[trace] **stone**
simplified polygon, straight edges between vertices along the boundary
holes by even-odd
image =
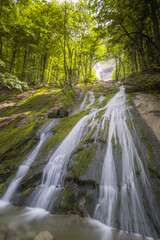
[[[142,117],[153,131],[159,141],[160,141],[160,98],[151,94],[140,93],[136,93],[135,98],[134,96],[133,101],[137,109]]]
[[[54,240],[54,239],[51,233],[47,231],[45,231],[40,233],[33,239],[36,240]]]

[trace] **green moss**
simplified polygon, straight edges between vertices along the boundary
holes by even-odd
[[[19,128],[13,129],[9,129],[9,127],[3,129],[0,133],[0,153],[1,157],[0,168],[0,182],[4,182],[5,179],[5,184],[6,186],[15,173],[18,167],[23,161],[36,142],[35,140],[36,138],[36,133],[38,129],[44,122],[45,121],[42,121],[38,123],[35,122]]]
[[[90,111],[86,110],[77,114],[66,117],[59,120],[59,124],[57,124],[54,128],[54,134],[44,145],[42,149],[42,151],[47,151],[51,150],[51,149],[59,144],[69,133],[78,121],[87,114]]]
[[[116,137],[112,136],[112,141],[111,139],[112,143],[112,145],[113,151],[117,146],[117,142],[116,144],[115,138]]]
[[[100,129],[99,132],[99,139],[102,143],[106,143],[107,141],[109,129],[110,120],[106,121],[108,120],[105,120],[105,125],[104,123],[105,127],[107,124],[107,128],[106,126],[104,130]]]
[[[82,148],[84,149],[80,151],[73,157],[73,161],[77,164],[75,164],[71,166],[72,168],[73,173],[76,178],[78,178],[85,173],[88,167],[89,164],[93,159],[94,161],[95,153],[96,155],[95,146],[94,143],[92,146],[87,149]]]
[[[65,109],[69,107],[72,103],[73,101],[74,96],[75,98],[75,92],[76,94],[75,90],[67,90],[69,91],[60,92],[58,95],[58,108]]]
[[[106,111],[106,109],[102,109],[104,110],[99,111],[97,115],[96,114],[96,119],[100,119],[104,114]]]
[[[30,192],[32,188],[28,188],[26,189],[22,192],[20,193],[20,197],[24,197],[28,196],[28,195]]]
[[[131,74],[132,75],[128,76],[125,82],[126,86],[127,84],[126,91],[129,92],[142,91],[146,91],[148,92],[153,91],[158,93],[159,92],[158,89],[160,89],[160,73],[155,71],[150,71],[150,69],[137,73]]]
[[[48,109],[52,107],[56,99],[56,94],[59,93],[60,90],[54,89],[50,87],[43,87],[38,90],[33,92],[33,95],[25,98],[25,99],[19,101],[15,106],[11,107],[4,108],[1,112],[1,116],[3,117],[5,116],[9,116],[13,114],[20,113],[24,113],[27,115],[36,115],[35,118],[43,113],[45,113],[49,110]]]
[[[19,107],[18,110],[22,112],[22,111],[25,112],[30,112],[28,113],[32,114],[36,112],[42,111],[43,107],[44,109],[48,103],[51,96],[51,94],[50,93],[46,93],[44,94],[38,95],[36,94],[26,99],[17,105]]]
[[[147,140],[147,136],[146,131],[142,128],[141,127],[140,131],[142,138],[142,140],[146,148],[147,152],[147,156],[148,156],[147,158],[148,168],[152,170],[156,170],[156,168],[153,163],[154,157],[154,149],[151,143]]]
[[[74,190],[70,185],[67,185],[64,190],[63,195],[63,204],[62,204],[65,209],[70,210],[70,209],[74,210],[75,206],[73,205],[75,205]]]
[[[131,132],[132,132],[134,128],[133,123],[130,119],[127,119],[125,120],[128,127],[130,131]]]
[[[94,136],[93,138],[94,133],[96,130],[96,126],[94,126],[94,127],[90,129],[86,135],[85,139],[86,141],[93,140],[94,140]]]
[[[21,93],[21,91],[14,90],[10,90],[6,91],[2,90],[0,92],[0,103],[7,101],[13,101],[13,100],[17,95]]]
[[[23,117],[19,116],[21,117],[18,117],[14,120],[5,126],[1,128],[1,131],[10,131],[16,128],[19,122],[19,121],[23,119]]]
[[[5,130],[0,132],[0,154],[1,156],[11,149],[13,150],[24,142],[24,139],[26,139],[30,138],[31,133],[33,130],[36,124],[35,122],[28,125],[24,126],[20,128],[14,129],[11,132],[10,130],[6,131]]]

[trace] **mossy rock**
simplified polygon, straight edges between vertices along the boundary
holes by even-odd
[[[124,83],[126,86],[126,92],[136,92],[138,91],[151,92],[153,91],[159,93],[160,91],[160,75],[159,71],[150,71],[148,68],[146,71],[138,72],[140,73],[135,73],[127,77]]]
[[[0,181],[1,183],[5,183],[5,185],[7,185],[17,170],[19,165],[23,162],[25,158],[30,151],[37,142],[36,132],[41,126],[44,122],[45,121],[40,121],[42,122],[36,122],[17,128],[13,129],[8,128],[12,126],[12,124],[9,126],[0,131],[0,154],[1,158],[0,163]]]
[[[73,175],[77,178],[78,178],[84,174],[87,169],[90,162],[93,161],[96,153],[95,146],[92,145],[92,146],[87,149],[85,149],[85,148],[80,151],[75,155],[74,154],[73,160],[75,163],[76,164],[72,164],[71,168],[72,168]]]

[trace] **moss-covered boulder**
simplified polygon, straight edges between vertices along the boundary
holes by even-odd
[[[160,93],[160,69],[147,69],[143,71],[138,73],[134,73],[127,77],[124,83],[126,86],[126,92],[136,92],[140,91],[147,92],[155,92]]]

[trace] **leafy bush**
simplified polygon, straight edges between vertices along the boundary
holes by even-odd
[[[5,68],[5,66],[6,66],[4,62],[0,59],[0,68]]]
[[[21,82],[20,79],[19,81],[17,77],[11,74],[7,73],[0,73],[0,88],[14,89],[22,91],[26,90],[30,90],[29,89],[28,85],[24,82]]]

